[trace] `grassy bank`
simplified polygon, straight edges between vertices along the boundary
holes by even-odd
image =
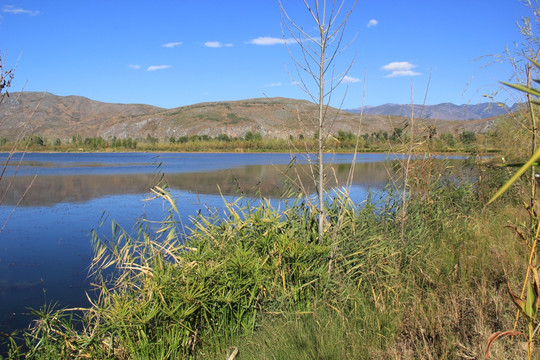
[[[250,205],[243,200],[228,205],[227,215],[195,218],[185,242],[183,226],[175,222],[175,209],[166,192],[156,189],[162,199],[171,205],[171,214],[158,228],[143,220],[134,231],[125,231],[116,223],[112,239],[94,238],[95,256],[91,270],[97,290],[91,294],[92,305],[89,309],[62,310],[45,307],[36,313],[37,319],[32,328],[11,338],[11,358],[50,359],[78,358],[107,359],[225,359],[237,348],[236,359],[398,359],[481,358],[490,333],[512,327],[516,311],[507,296],[506,278],[517,288],[526,251],[505,226],[526,219],[515,199],[517,194],[506,194],[496,206],[485,209],[484,204],[494,191],[506,178],[505,170],[486,170],[474,185],[441,179],[411,189],[405,218],[402,211],[403,203],[390,191],[384,198],[372,197],[363,204],[352,204],[345,195],[327,204],[328,220],[323,243],[319,243],[313,210],[299,197],[285,208],[275,209],[268,201]],[[492,358],[505,359],[523,355],[523,350],[508,340],[501,340],[491,349]]]

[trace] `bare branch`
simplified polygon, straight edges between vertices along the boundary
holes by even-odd
[[[303,27],[291,19],[289,15],[285,10],[280,0],[279,4],[282,16],[283,25],[300,48],[301,55],[295,56],[289,45],[287,48],[295,66],[302,90],[318,105],[317,146],[316,165],[308,155],[308,161],[318,197],[317,213],[319,242],[323,243],[324,228],[326,217],[324,205],[324,193],[326,181],[324,170],[324,163],[323,154],[325,147],[325,143],[328,139],[335,124],[344,101],[345,97],[342,98],[338,111],[333,114],[332,118],[328,119],[334,90],[343,82],[343,77],[349,72],[354,62],[354,58],[346,69],[337,76],[333,65],[335,60],[350,44],[343,46],[346,24],[357,2],[355,1],[351,9],[342,16],[345,0],[333,0],[329,8],[326,0],[313,0],[314,8],[307,0],[303,0],[305,7],[315,23],[318,30],[318,40],[306,33]],[[309,87],[301,72],[311,78],[314,87]],[[332,68],[331,77],[326,73]]]
[[[282,24],[286,27],[288,32],[293,38],[296,43],[301,44],[302,42],[299,37],[296,36],[289,26],[289,24],[293,27],[298,31],[300,35],[316,43],[320,46],[318,40],[311,36],[303,30],[303,28],[299,26],[291,19],[280,1],[279,3],[280,9],[282,16]]]

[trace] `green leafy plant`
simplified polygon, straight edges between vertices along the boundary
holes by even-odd
[[[540,303],[540,292],[538,274],[538,270],[536,264],[536,255],[538,240],[540,233],[540,219],[535,209],[536,205],[535,197],[536,191],[536,175],[533,168],[540,157],[540,148],[535,149],[535,145],[536,131],[535,126],[536,122],[535,109],[540,103],[537,99],[540,95],[540,90],[531,86],[532,73],[530,66],[527,72],[529,81],[526,85],[503,82],[503,84],[526,94],[528,99],[529,111],[531,119],[533,140],[532,155],[526,163],[520,167],[518,171],[497,191],[489,201],[488,204],[493,202],[510,188],[529,169],[533,169],[531,174],[532,186],[530,204],[525,204],[531,219],[531,238],[527,239],[523,233],[519,232],[520,236],[526,241],[530,251],[528,259],[527,269],[520,297],[510,290],[510,285],[508,282],[508,288],[511,299],[518,309],[514,329],[510,331],[500,331],[495,333],[490,336],[486,350],[486,357],[489,357],[489,350],[495,340],[503,336],[524,336],[527,340],[527,348],[528,358],[532,360],[533,342],[538,330],[537,321],[537,314]],[[517,331],[517,320],[521,314],[526,320],[528,330],[527,334]],[[540,70],[540,64],[534,59],[528,58],[531,64],[538,70]],[[540,84],[540,79],[534,79],[533,81]],[[525,292],[527,294],[524,301]]]
[[[492,203],[496,199],[505,192],[529,169],[537,163],[540,158],[540,148],[535,151],[526,163],[520,167],[520,168],[512,177],[508,182],[504,184],[490,200],[488,204]],[[535,99],[540,97],[540,90],[530,86],[519,84],[514,84],[505,82],[501,82],[505,85],[518,90],[526,94],[531,97],[534,96],[535,98],[529,98],[530,113],[533,123],[536,123],[535,117],[534,105],[540,105],[540,101]],[[532,58],[528,60],[535,66],[537,70],[540,70],[540,64]],[[540,84],[540,79],[534,79],[534,82]]]

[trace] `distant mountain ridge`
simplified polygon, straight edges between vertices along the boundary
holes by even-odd
[[[142,104],[114,104],[101,102],[78,96],[58,96],[50,93],[38,92],[14,92],[0,104],[0,137],[15,138],[22,133],[40,135],[52,140],[57,138],[67,142],[74,134],[84,137],[122,138],[145,139],[149,136],[163,140],[175,137],[198,135],[206,135],[214,137],[223,134],[233,137],[244,137],[247,132],[260,132],[263,137],[284,138],[303,136],[312,137],[318,129],[318,106],[308,101],[278,97],[202,103],[168,109]],[[396,116],[365,114],[362,118],[357,114],[329,107],[327,116],[332,119],[332,134],[336,133],[340,130],[369,134],[380,131],[392,132],[394,127],[402,125],[410,115],[410,107],[403,105],[407,110]],[[476,133],[488,131],[494,124],[494,118],[467,121],[431,119],[423,120],[436,127],[438,134],[450,132],[472,131]]]
[[[461,105],[457,105],[450,103],[444,103],[433,105],[413,105],[414,116],[417,118],[430,119],[453,120],[477,120],[490,118],[511,113],[517,110],[519,104],[515,104],[511,107],[489,102],[473,105],[467,104]],[[389,103],[378,106],[364,106],[364,114],[371,115],[379,115],[411,117],[411,105],[403,104],[393,104]],[[345,110],[353,113],[360,113],[362,108]]]

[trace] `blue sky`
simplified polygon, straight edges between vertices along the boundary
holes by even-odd
[[[266,0],[88,1],[4,1],[0,2],[0,50],[7,67],[17,65],[12,91],[47,91],[59,95],[78,95],[105,102],[149,104],[169,108],[210,101],[224,101],[277,96],[304,99],[308,97],[294,84],[299,80],[283,38],[281,16],[277,0]],[[500,53],[521,39],[516,23],[524,16],[533,15],[519,0],[461,0],[449,1],[427,0],[359,0],[349,19],[345,35],[346,42],[355,37],[354,42],[336,59],[334,71],[338,75],[354,59],[347,78],[333,97],[333,105],[339,105],[345,92],[344,108],[361,107],[365,86],[365,104],[404,103],[422,103],[431,77],[426,104],[446,102],[475,104],[486,100],[483,96],[499,89],[498,80],[508,80],[512,72],[510,65],[502,63],[485,66],[490,60],[479,57]],[[291,17],[310,34],[316,35],[315,26],[301,0],[283,0],[283,5]],[[288,44],[292,53],[298,55],[298,45]],[[504,93],[497,100],[511,102]]]

